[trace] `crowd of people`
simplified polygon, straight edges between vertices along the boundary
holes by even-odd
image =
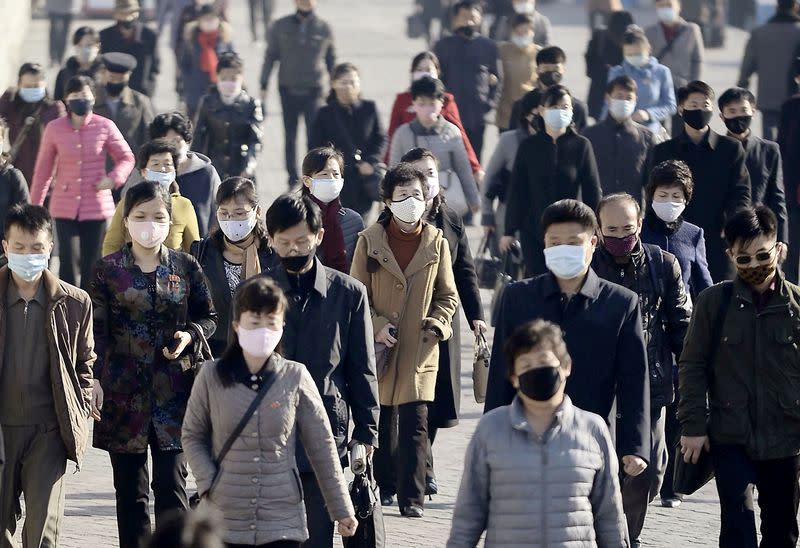
[[[761,510],[761,547],[796,546],[800,469],[800,236],[800,20],[798,0],[778,0],[776,16],[750,34],[737,86],[718,93],[702,80],[708,30],[682,18],[681,0],[656,0],[657,24],[641,29],[627,11],[588,6],[593,29],[585,58],[590,91],[584,102],[563,85],[567,61],[559,36],[533,0],[492,1],[489,22],[479,1],[418,2],[431,48],[410,60],[409,88],[397,95],[387,127],[374,101],[362,97],[360,69],[337,58],[333,29],[316,12],[317,0],[295,0],[296,12],[272,21],[273,1],[251,1],[252,39],[259,40],[256,13],[263,19],[266,47],[258,97],[247,93],[225,1],[159,1],[157,30],[142,22],[138,0],[115,0],[114,24],[102,30],[82,25],[71,36],[76,53],[61,65],[73,7],[53,0],[50,62],[60,68],[51,94],[42,64],[24,62],[16,85],[0,96],[0,227],[5,265],[0,270],[0,418],[3,464],[0,480],[0,545],[13,547],[24,494],[23,547],[56,546],[63,521],[67,462],[81,466],[89,443],[110,455],[120,546],[327,548],[363,527],[344,476],[352,450],[363,451],[384,507],[396,504],[404,518],[424,518],[426,498],[439,494],[432,448],[439,430],[459,423],[462,352],[494,331],[485,392],[485,412],[469,444],[447,547],[474,548],[484,534],[487,546],[640,546],[651,501],[676,509],[686,493],[673,481],[679,468],[711,462],[720,499],[720,547],[757,547],[754,486]],[[255,176],[262,145],[263,106],[275,66],[283,119],[287,192],[267,204]],[[157,114],[150,103],[161,72],[157,40],[170,9],[180,108]],[[500,273],[492,311],[483,309],[480,288],[491,265]],[[481,224],[488,256],[474,257],[467,234],[471,224]],[[493,152],[484,148],[491,113],[502,134]],[[297,130],[303,115],[309,148],[298,167]],[[763,113],[763,139],[750,129],[757,108]],[[430,22],[438,16],[448,28],[434,41]],[[461,310],[476,341],[461,341]],[[716,105],[727,134],[710,129]],[[511,258],[524,272],[503,272]],[[199,492],[186,491],[190,469]],[[757,72],[757,95],[747,88]]]

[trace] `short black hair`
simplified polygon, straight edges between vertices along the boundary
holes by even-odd
[[[507,374],[509,378],[516,373],[515,368],[515,361],[517,357],[539,347],[552,351],[559,361],[561,369],[567,369],[571,367],[572,361],[562,334],[561,327],[551,322],[540,319],[536,319],[520,326],[514,330],[512,334],[505,342],[503,349],[507,364]]]
[[[520,128],[528,128],[527,116],[532,113],[537,114],[536,110],[540,104],[541,94],[540,90],[535,89],[525,93],[519,101]]]
[[[11,227],[16,226],[21,230],[30,234],[35,234],[41,231],[45,231],[51,240],[53,239],[53,221],[51,216],[47,209],[41,206],[30,204],[17,204],[9,209],[6,214],[4,229],[4,233],[6,238],[10,232]]]
[[[453,18],[459,15],[462,10],[478,10],[482,15],[484,10],[482,5],[479,1],[475,0],[462,0],[455,3],[452,8],[452,16]]]
[[[151,139],[164,138],[171,129],[180,135],[186,143],[191,143],[193,136],[193,126],[191,120],[182,113],[177,111],[158,114],[149,125],[149,135]]]
[[[22,64],[18,72],[18,79],[20,79],[26,75],[31,75],[43,78],[45,77],[45,72],[44,68],[41,64],[33,62],[27,62]]]
[[[304,222],[313,234],[318,234],[323,225],[320,207],[308,195],[295,193],[288,193],[280,196],[276,199],[266,212],[266,224],[270,236],[274,237],[277,233],[282,232]]]
[[[698,93],[704,95],[712,101],[716,98],[713,88],[703,81],[696,80],[688,83],[687,85],[678,89],[676,96],[677,104],[682,105],[688,98],[691,94]]]
[[[648,183],[645,188],[646,197],[648,202],[652,201],[654,194],[659,187],[681,187],[687,204],[691,201],[694,187],[692,173],[688,165],[684,162],[680,160],[667,160],[658,164],[651,170]]]
[[[161,200],[171,218],[172,214],[172,200],[168,189],[165,188],[159,183],[151,181],[145,181],[131,187],[127,192],[124,199],[123,218],[128,218],[132,210],[138,205],[155,199]]]
[[[756,99],[753,93],[747,89],[739,87],[735,87],[727,90],[719,97],[718,102],[719,109],[721,110],[726,106],[731,103],[739,101],[745,101],[749,102],[752,108],[756,108]]]
[[[254,210],[259,204],[259,196],[254,181],[245,177],[233,176],[223,180],[217,190],[215,198],[215,204],[217,208],[224,203],[232,200],[237,201],[241,198],[248,203]],[[260,217],[256,219],[256,224],[252,231],[257,241],[263,242],[263,244],[268,246],[267,241],[267,230],[263,218]],[[216,224],[209,234],[209,238],[219,249],[223,249],[225,244],[225,236]]]
[[[622,40],[623,45],[643,45],[650,46],[649,40],[647,38],[644,31],[641,27],[632,24],[627,27]]]
[[[443,99],[445,91],[444,85],[439,79],[435,79],[429,76],[425,76],[412,83],[410,91],[412,96],[412,100],[415,100],[419,97],[424,97],[436,99]]]
[[[533,25],[534,23],[533,17],[531,15],[523,13],[516,13],[511,19],[511,28],[515,29],[523,25]]]
[[[138,169],[142,170],[146,169],[150,158],[153,154],[170,153],[176,170],[179,162],[178,156],[179,152],[176,146],[170,141],[163,138],[151,140],[143,144],[138,151]]]
[[[596,209],[596,216],[599,226],[601,226],[600,215],[603,208],[612,203],[628,202],[633,204],[636,212],[637,220],[642,218],[641,204],[630,194],[622,192],[605,195],[600,201]]]
[[[89,26],[80,26],[74,33],[72,39],[72,45],[77,46],[82,39],[87,36],[94,39],[95,41],[99,41],[99,35],[98,31],[94,28]]]
[[[638,93],[638,86],[635,80],[629,76],[625,75],[620,75],[609,82],[606,86],[606,94],[612,95],[617,88],[627,92],[634,93]]]
[[[243,59],[235,52],[225,52],[220,55],[218,61],[216,71],[218,75],[223,69],[235,69],[239,74],[243,73],[244,67]]]
[[[544,210],[541,221],[541,226],[542,234],[545,234],[550,226],[554,224],[571,223],[578,223],[589,232],[595,234],[598,226],[596,215],[589,206],[577,200],[571,199],[562,199],[550,205]]]
[[[304,176],[312,176],[316,173],[325,170],[327,163],[332,159],[338,163],[340,171],[344,171],[345,164],[343,154],[331,145],[313,148],[307,153],[302,162],[301,171]]]
[[[567,59],[566,53],[560,47],[554,46],[542,48],[537,54],[536,59],[537,65],[546,64],[553,64],[566,63]]]
[[[73,93],[79,93],[83,91],[85,87],[89,87],[93,94],[95,90],[94,80],[87,76],[81,75],[76,75],[69,79],[64,90],[64,96],[66,100],[66,97]]]
[[[773,212],[769,207],[762,205],[756,205],[743,208],[739,210],[730,217],[726,223],[724,229],[724,234],[728,247],[732,249],[737,242],[745,246],[755,239],[761,236],[772,237],[777,235],[777,218]]]
[[[433,160],[438,169],[439,163],[438,159],[432,151],[428,149],[420,147],[416,147],[408,151],[401,157],[400,162],[409,164],[420,161],[426,158]]]
[[[415,71],[417,66],[424,60],[428,60],[432,62],[437,69],[437,73],[441,72],[440,62],[437,55],[431,51],[424,51],[414,56],[412,60],[411,67],[411,72]]]
[[[423,196],[427,201],[427,176],[419,170],[407,163],[401,162],[387,171],[381,184],[381,195],[382,199],[391,201],[396,187],[408,186],[416,182],[420,182],[423,192]]]
[[[548,87],[541,95],[539,106],[546,107],[550,107],[559,104],[563,98],[568,97],[573,98],[568,88],[562,85],[558,84]]]

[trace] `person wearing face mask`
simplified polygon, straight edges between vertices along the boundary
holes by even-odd
[[[514,21],[519,14],[530,18],[533,32],[533,43],[541,47],[547,47],[551,43],[550,39],[552,35],[552,27],[549,18],[544,15],[536,9],[536,0],[511,0],[511,12],[500,17],[494,28],[493,39],[499,42],[512,40],[514,34]]]
[[[471,171],[465,148],[456,126],[446,121],[441,114],[443,104],[444,88],[441,81],[425,76],[414,82],[411,89],[414,107],[417,114],[415,120],[399,127],[392,140],[389,158],[389,165],[396,165],[405,153],[414,148],[424,147],[432,151],[439,160],[439,181],[446,194],[450,196],[450,206],[461,216],[479,211],[480,200],[476,182]]]
[[[606,87],[609,81],[608,74],[610,68],[622,64],[624,60],[622,49],[622,41],[625,30],[634,23],[632,13],[625,11],[615,11],[610,14],[607,25],[593,31],[585,54],[586,70],[586,75],[590,80],[589,90],[587,100],[588,114],[596,120],[600,120],[605,101]]]
[[[591,266],[598,276],[627,288],[637,294],[647,348],[650,385],[650,464],[644,473],[633,477],[627,476],[622,479],[622,498],[632,547],[638,547],[649,504],[659,492],[663,481],[668,456],[665,432],[666,407],[674,401],[673,355],[680,356],[691,315],[691,302],[683,285],[680,266],[675,256],[654,245],[643,244],[640,239],[642,223],[640,201],[627,194],[607,194],[598,205],[597,212],[602,238],[602,246],[595,251]]]
[[[452,93],[444,91],[443,104],[441,114],[444,119],[453,124],[459,129],[476,182],[480,184],[484,176],[483,170],[461,121],[459,110]],[[391,141],[395,132],[402,125],[410,122],[417,118],[410,89],[397,95],[392,108],[387,135],[386,150],[384,156],[384,162],[389,162],[389,155],[391,148]],[[429,76],[435,79],[439,79],[440,67],[438,58],[432,51],[425,51],[416,55],[412,61],[411,68],[411,83],[415,82],[425,76]]]
[[[602,188],[605,194],[623,192],[642,199],[644,182],[642,175],[646,170],[648,159],[654,146],[660,141],[650,130],[632,120],[632,115],[636,112],[638,87],[636,81],[629,76],[621,75],[610,81],[607,85],[605,110],[609,113],[604,120],[586,129],[583,134],[591,143],[598,169]]]
[[[5,225],[5,217],[10,209],[18,204],[27,204],[30,200],[28,185],[21,171],[15,167],[3,153],[0,153],[0,228]],[[8,126],[4,119],[0,118],[0,151],[6,149],[6,143],[5,143]],[[0,239],[3,239],[3,234],[0,230]]]
[[[800,184],[800,156],[794,152],[800,147],[800,103],[800,93],[795,93],[782,105],[781,118],[777,139],[781,151],[787,210],[790,234],[800,234],[800,195],[798,191]],[[783,268],[787,279],[793,283],[797,283],[800,264],[800,238],[789,238],[786,262]],[[800,57],[796,57],[793,63],[791,74],[792,83],[800,90]]]
[[[676,111],[676,104],[674,88],[670,70],[659,63],[657,59],[651,55],[651,47],[644,33],[639,27],[630,26],[623,36],[623,45],[624,63],[609,69],[609,82],[620,76],[629,76],[637,83],[637,97],[636,108],[631,117],[634,122],[644,126],[659,137],[667,137],[666,125],[670,124],[671,117]],[[608,116],[608,112],[604,107],[602,118]]]
[[[138,152],[138,173],[144,181],[157,182],[170,192],[172,203],[172,220],[164,244],[167,248],[188,252],[193,242],[200,239],[198,221],[191,201],[181,195],[179,185],[176,180],[176,167],[178,160],[178,152],[174,144],[165,139],[157,139],[144,144]],[[124,202],[120,202],[117,206],[102,244],[102,257],[115,253],[130,240],[123,218]]]
[[[65,478],[68,459],[81,465],[86,452],[92,391],[92,369],[96,357],[92,332],[92,306],[89,296],[83,291],[58,279],[47,267],[54,246],[52,220],[45,208],[20,203],[5,214],[3,248],[8,264],[0,268],[0,343],[3,349],[3,367],[0,373],[0,415],[5,453],[0,482],[0,506],[3,542],[9,544],[15,535],[19,518],[20,494],[24,492],[25,518],[22,532],[23,546],[57,546],[63,522]],[[91,415],[98,419],[98,413],[92,410]]]
[[[204,364],[197,377],[189,400],[182,436],[188,460],[197,481],[199,495],[221,511],[225,530],[224,539],[228,547],[265,547],[298,548],[306,545],[315,524],[305,520],[312,494],[301,488],[296,460],[300,441],[313,467],[310,476],[319,482],[315,495],[325,499],[322,509],[331,524],[331,541],[333,534],[333,521],[338,521],[338,531],[343,538],[354,535],[358,526],[324,405],[307,363],[300,363],[284,356],[285,324],[290,302],[275,282],[263,277],[255,277],[244,282],[234,293],[232,326],[236,334],[221,358]],[[236,429],[244,417],[249,426],[243,432]]]
[[[169,230],[173,205],[168,190],[160,183],[148,181],[135,186],[126,194],[123,217],[132,242],[97,262],[90,286],[94,318],[94,338],[98,357],[94,365],[94,383],[91,409],[95,417],[93,446],[109,453],[113,474],[120,548],[135,548],[144,545],[151,532],[149,505],[150,488],[149,451],[152,463],[152,476],[157,522],[174,510],[188,510],[186,483],[188,472],[181,442],[181,427],[195,374],[206,354],[202,349],[217,326],[217,317],[202,269],[192,256],[163,246]]]
[[[47,91],[45,68],[36,63],[25,63],[19,68],[17,87],[11,87],[0,96],[0,115],[8,123],[8,142],[5,148],[7,161],[13,163],[23,174],[29,184],[33,180],[34,168],[44,130],[47,124],[65,114],[64,102],[52,100]]]
[[[137,65],[131,76],[129,84],[131,88],[150,97],[154,96],[156,80],[160,70],[160,58],[157,45],[157,37],[156,33],[139,20],[140,10],[139,0],[116,0],[113,16],[116,23],[100,32],[101,53],[118,52],[130,54],[136,58]]]
[[[72,42],[75,49],[75,54],[69,58],[57,74],[54,87],[53,98],[57,100],[64,100],[64,88],[69,80],[75,75],[85,75],[95,80],[99,79],[102,64],[99,58],[99,33],[93,27],[83,26],[74,31]]]
[[[373,345],[374,338],[367,291],[360,282],[323,264],[318,251],[330,235],[316,201],[309,195],[293,193],[280,196],[267,210],[266,219],[273,247],[280,264],[265,275],[273,279],[286,295],[289,305],[284,320],[284,332],[281,343],[284,358],[304,363],[321,395],[342,468],[348,465],[347,452],[356,444],[363,444],[369,456],[378,443],[378,394]],[[305,497],[309,539],[303,544],[304,548],[333,548],[334,523],[325,508],[324,481],[314,475],[306,446],[307,439],[298,445],[297,466]],[[348,437],[348,423],[351,415],[354,423],[352,437]]]
[[[201,6],[195,21],[187,24],[184,30],[184,38],[180,56],[178,60],[182,82],[182,92],[181,97],[187,108],[188,116],[193,119],[201,99],[207,92],[210,85],[218,84],[217,69],[219,56],[226,52],[234,52],[232,25],[222,19],[218,8],[210,4]]]
[[[536,87],[536,55],[541,48],[533,42],[534,28],[532,16],[525,14],[517,14],[512,19],[511,23],[512,31],[508,41],[503,42],[498,45],[498,49],[502,64],[505,81],[498,104],[495,122],[501,132],[506,130],[509,126],[513,103],[518,100],[527,92]]]
[[[693,200],[688,204],[683,214],[684,219],[702,228],[705,232],[709,270],[715,282],[728,279],[731,275],[729,262],[726,257],[722,234],[725,218],[733,215],[738,209],[748,206],[751,202],[750,178],[746,168],[744,149],[736,139],[718,134],[708,127],[713,115],[714,90],[704,82],[696,81],[679,90],[677,98],[678,111],[684,121],[684,131],[678,136],[655,146],[650,166],[655,166],[666,160],[681,160],[690,167],[695,185]]]
[[[55,220],[59,246],[60,278],[70,283],[76,283],[79,278],[81,287],[87,287],[91,277],[92,266],[100,257],[101,245],[107,226],[107,220],[113,216],[115,208],[111,190],[122,186],[128,178],[135,165],[133,153],[113,121],[93,113],[95,99],[93,82],[87,76],[75,76],[68,84],[65,90],[69,114],[48,124],[44,132],[31,186],[31,203],[42,206],[52,186],[52,192],[49,197],[49,209]],[[114,163],[110,171],[106,170],[106,158],[110,155]]]
[[[440,62],[441,69],[439,77],[450,92],[452,92],[458,105],[466,132],[479,160],[482,154],[487,114],[496,108],[503,89],[503,69],[496,42],[480,34],[483,11],[482,5],[474,0],[461,0],[452,6],[452,23],[453,35],[442,38],[435,44],[434,51]]]
[[[788,252],[789,232],[786,197],[784,188],[783,165],[780,149],[777,143],[766,140],[753,134],[750,127],[756,107],[755,98],[751,92],[743,88],[732,88],[725,91],[718,99],[720,115],[728,131],[727,135],[736,139],[742,144],[745,152],[745,164],[750,177],[752,202],[766,205],[775,213],[778,223],[778,241],[784,243],[783,250]],[[782,267],[787,271],[793,267],[786,264]],[[782,264],[786,255],[780,257]]]
[[[507,375],[516,391],[511,402],[482,417],[466,451],[464,471],[454,509],[452,527],[446,548],[475,548],[485,530],[487,544],[494,546],[528,546],[533,539],[545,538],[555,546],[580,545],[624,548],[629,546],[624,520],[618,475],[619,467],[612,438],[601,418],[578,407],[564,391],[571,376],[573,364],[559,326],[548,321],[536,320],[519,326],[504,343]]]
[[[451,321],[459,305],[449,246],[441,231],[423,220],[428,196],[428,176],[404,162],[389,170],[382,183],[384,203],[389,212],[384,218],[360,234],[350,275],[366,285],[376,344],[382,356],[377,366],[380,404],[379,445],[375,455],[375,474],[384,505],[391,504],[396,493],[401,515],[411,518],[423,517],[428,437],[428,405],[434,400],[439,359],[439,342],[448,340],[452,335]]]
[[[323,226],[327,236],[318,248],[317,255],[325,266],[343,273],[349,273],[352,259],[358,235],[365,227],[363,219],[356,211],[343,206],[340,196],[348,185],[342,175],[347,173],[343,154],[334,148],[328,146],[312,149],[305,157],[302,164],[302,181],[301,194],[309,196],[321,210]]]
[[[600,181],[591,143],[585,137],[578,135],[572,126],[573,109],[571,93],[562,85],[550,87],[543,95],[538,109],[544,125],[544,131],[539,131],[520,144],[513,167],[508,191],[504,233],[500,242],[501,251],[506,253],[519,233],[525,265],[526,277],[544,273],[547,269],[543,255],[543,234],[539,227],[539,221],[545,209],[551,204],[566,198],[579,198],[590,207],[596,207],[602,194]]]
[[[761,515],[761,546],[795,546],[798,538],[797,507],[800,494],[798,479],[800,468],[800,426],[795,419],[800,361],[794,342],[800,308],[800,287],[786,280],[778,265],[783,244],[777,241],[777,219],[768,207],[761,205],[742,209],[729,218],[725,226],[728,258],[735,264],[737,275],[734,281],[719,284],[702,293],[698,299],[679,362],[680,382],[679,418],[681,425],[681,451],[686,462],[697,462],[702,452],[709,449],[720,501],[721,525],[718,546],[755,548],[759,543],[754,513],[754,486],[757,490]]]
[[[474,262],[465,228],[460,216],[448,206],[438,180],[439,169],[438,160],[429,149],[415,148],[406,153],[401,159],[428,176],[428,205],[425,218],[430,224],[441,230],[447,242],[452,260],[454,278],[460,303],[469,324],[476,337],[483,335],[487,330]],[[425,496],[437,495],[439,490],[434,468],[432,447],[439,428],[452,428],[458,424],[461,392],[461,359],[460,314],[455,312],[451,326],[453,335],[447,342],[441,341],[439,347],[439,363],[434,400],[428,407],[428,435],[430,446],[427,463]]]
[[[222,179],[239,176],[255,180],[258,153],[261,149],[263,113],[260,101],[247,93],[243,88],[244,78],[244,67],[242,59],[237,54],[229,52],[221,55],[217,67],[217,84],[201,99],[195,120],[195,131],[192,150],[206,155],[218,171]]]
[[[637,295],[631,291],[597,276],[590,263],[598,241],[596,217],[589,205],[568,198],[554,203],[545,210],[541,219],[545,247],[544,252],[548,273],[510,284],[503,294],[495,329],[484,413],[512,402],[516,391],[506,376],[507,357],[502,345],[518,326],[535,319],[550,321],[561,327],[574,364],[565,392],[578,408],[598,414],[610,426],[617,426],[615,444],[624,472],[630,476],[637,476],[646,469],[650,455],[650,386],[648,378],[646,349]]]
[[[311,130],[311,138],[308,144],[309,150],[321,147],[332,146],[341,152],[345,160],[339,174],[344,177],[345,184],[341,191],[340,203],[361,215],[368,213],[373,208],[373,201],[378,199],[377,189],[381,175],[385,168],[381,160],[386,138],[381,119],[375,102],[361,98],[361,81],[358,69],[352,63],[344,63],[336,66],[331,76],[331,89],[326,105],[319,110]],[[309,175],[306,171],[304,159],[302,170],[302,188],[307,188],[306,180]],[[343,272],[350,271],[348,266]]]

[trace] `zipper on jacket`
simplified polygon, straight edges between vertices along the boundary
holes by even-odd
[[[24,314],[24,320],[25,326],[27,329],[27,324],[28,314],[30,302],[26,300],[25,302],[23,314]]]
[[[762,405],[765,398],[761,398],[763,386],[760,380],[760,376],[754,370],[755,396],[755,402],[756,411],[753,417],[753,432],[758,431],[759,427],[758,418],[764,416],[764,411]],[[783,305],[775,305],[764,307],[760,312],[756,311],[756,322],[760,321],[762,317],[772,314],[776,314],[787,307]],[[755,328],[755,334],[754,357],[760,356],[761,340],[759,333],[759,329]],[[758,436],[753,435],[753,439],[756,455],[761,455],[761,449]]]

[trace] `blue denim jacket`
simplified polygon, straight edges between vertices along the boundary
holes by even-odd
[[[608,76],[609,82],[620,76],[624,75],[633,78],[637,85],[637,110],[644,110],[648,112],[651,120],[643,125],[656,134],[660,133],[663,122],[672,116],[676,111],[676,102],[671,70],[665,66],[660,64],[655,57],[651,57],[649,63],[641,68],[636,67],[625,61],[620,65],[610,68]],[[607,117],[607,104],[603,109],[602,118]]]

